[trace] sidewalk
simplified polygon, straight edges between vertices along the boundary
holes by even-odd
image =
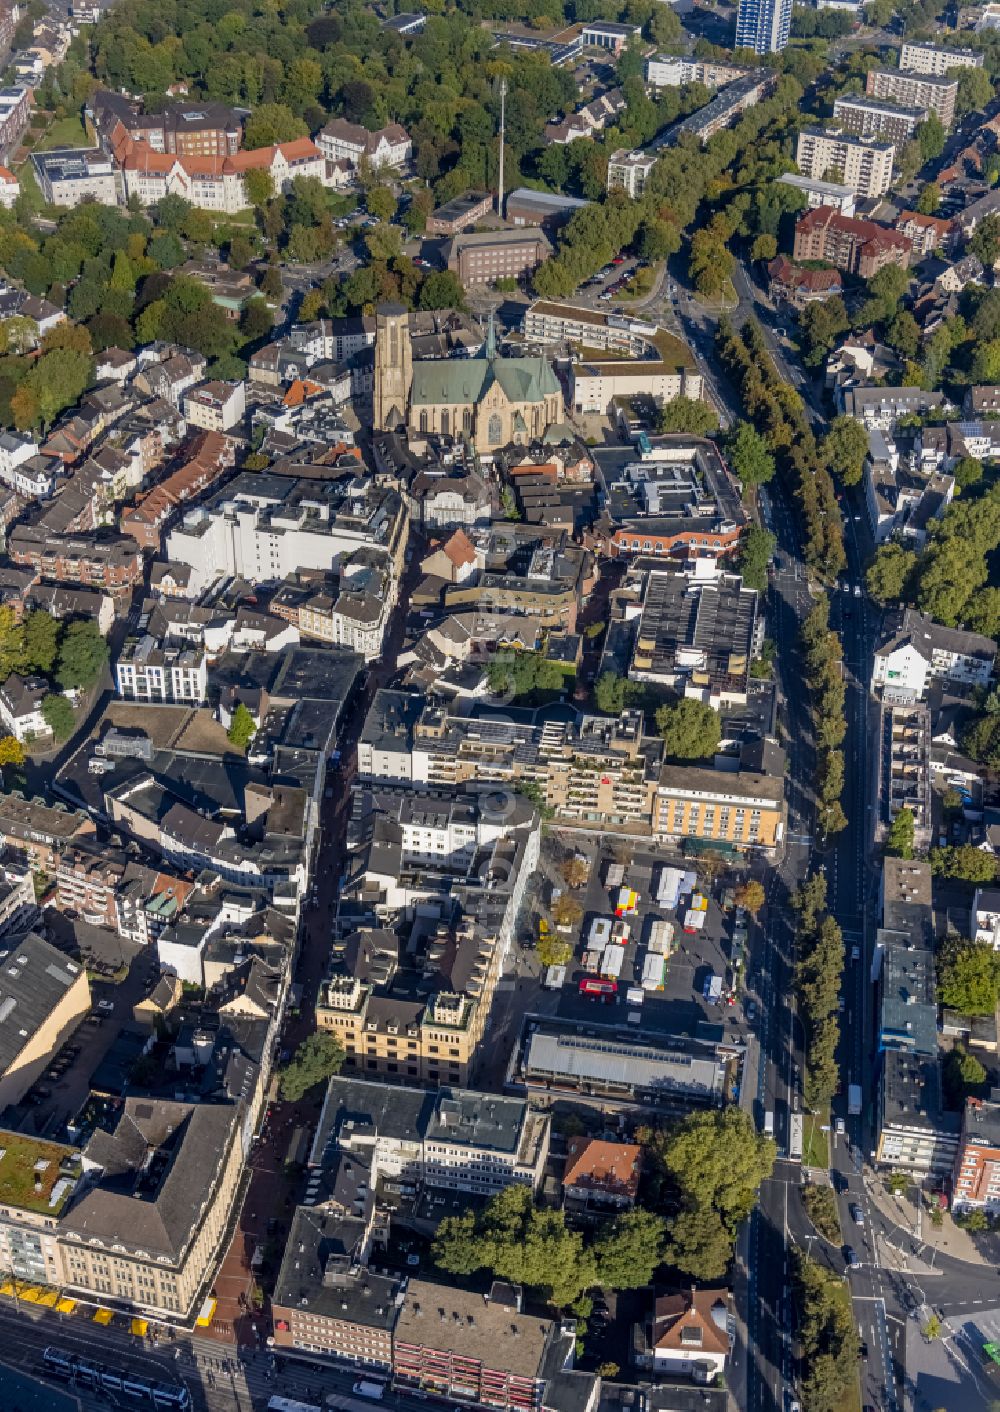
[[[957,1226],[948,1212],[942,1212],[941,1225],[934,1225],[927,1209],[919,1210],[909,1192],[900,1196],[890,1195],[885,1189],[881,1179],[866,1172],[864,1179],[867,1193],[872,1203],[887,1221],[900,1228],[901,1239],[899,1245],[909,1264],[914,1258],[919,1262],[933,1261],[935,1253],[947,1254],[951,1258],[985,1266],[990,1264],[979,1252],[969,1233]]]

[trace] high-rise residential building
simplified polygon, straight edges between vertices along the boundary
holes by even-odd
[[[928,43],[903,43],[899,57],[899,69],[924,74],[946,75],[952,69],[970,67],[983,67],[984,54],[971,49],[936,45]]]
[[[800,132],[797,139],[796,162],[802,175],[813,179],[826,180],[835,173],[837,181],[850,188],[860,196],[873,198],[885,194],[891,186],[894,148],[891,143],[868,141],[846,133],[836,133],[817,128],[807,128]]]
[[[838,126],[858,136],[883,140],[896,145],[904,143],[913,137],[917,127],[928,117],[927,107],[911,106],[900,101],[880,99],[870,95],[842,95],[834,101],[834,118]]]
[[[618,149],[609,158],[607,173],[607,191],[623,190],[634,200],[641,196],[657,159],[657,153],[638,150]]]
[[[792,0],[740,0],[737,16],[735,44],[737,48],[749,48],[760,54],[782,51],[789,40],[792,9]]]
[[[954,121],[958,90],[958,82],[943,75],[889,69],[869,70],[866,79],[866,93],[873,97],[935,113],[945,128],[951,127]]]

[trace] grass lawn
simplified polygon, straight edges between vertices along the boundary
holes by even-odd
[[[60,119],[56,119],[33,150],[44,151],[60,148],[91,147],[93,143],[86,130],[78,114],[72,114]]]
[[[824,1126],[828,1127],[830,1119],[829,1108],[824,1108],[813,1114],[803,1114],[803,1154],[802,1161],[804,1166],[828,1169],[830,1164],[829,1153],[829,1133],[822,1130]]]

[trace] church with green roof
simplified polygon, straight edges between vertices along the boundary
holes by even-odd
[[[377,307],[374,370],[374,424],[376,430],[406,430],[412,437],[435,436],[468,437],[480,455],[487,457],[508,444],[527,444],[543,436],[548,427],[563,420],[563,395],[550,363],[544,357],[503,357],[497,352],[492,319],[485,348],[477,358],[413,361],[408,312],[402,305],[384,304]]]

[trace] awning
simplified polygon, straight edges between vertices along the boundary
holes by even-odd
[[[146,1320],[135,1317],[131,1319],[130,1328],[132,1334],[140,1337],[144,1337],[148,1330],[148,1324]]]
[[[101,1325],[106,1325],[110,1324],[114,1316],[112,1311],[99,1307],[93,1316],[93,1321]]]
[[[214,1316],[217,1305],[217,1301],[214,1297],[209,1297],[204,1301],[196,1322],[196,1326],[201,1327],[208,1327],[211,1323]]]
[[[739,850],[733,843],[708,839],[685,839],[683,846],[683,852],[686,856],[717,853],[724,858],[734,858],[739,856]]]

